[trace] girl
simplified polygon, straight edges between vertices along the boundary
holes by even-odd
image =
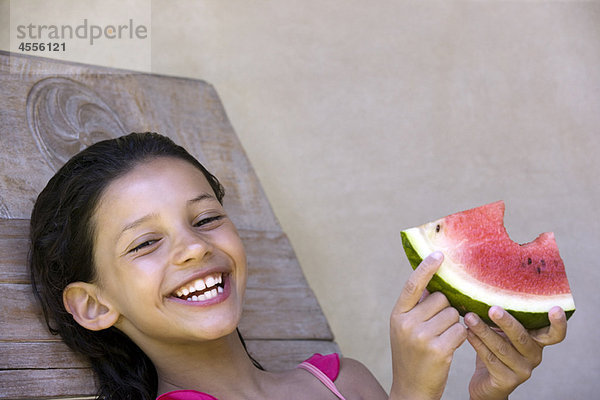
[[[390,318],[393,370],[393,383],[389,397],[362,363],[333,355],[315,355],[292,371],[267,372],[249,356],[237,328],[241,316],[247,273],[245,252],[237,232],[222,206],[224,191],[218,180],[187,152],[167,138],[154,133],[134,134],[97,143],[76,155],[59,170],[38,197],[32,213],[30,267],[34,291],[41,304],[50,330],[60,335],[69,346],[89,358],[98,378],[101,399],[223,399],[441,399],[454,351],[467,339],[479,355],[469,390],[472,399],[503,399],[528,377],[541,360],[543,346],[560,342],[566,335],[566,318],[560,307],[550,310],[550,327],[529,333],[503,309],[492,307],[490,317],[503,332],[492,330],[474,314],[466,315],[462,326],[458,313],[441,293],[426,294],[425,287],[443,260],[441,253],[432,254],[414,271],[404,287]]]

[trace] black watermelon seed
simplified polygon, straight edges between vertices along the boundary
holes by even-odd
[[[437,224],[436,227],[436,233],[440,232],[441,227],[440,224]]]
[[[527,260],[528,265],[531,265],[532,264],[532,260],[533,259],[529,258]]]
[[[540,267],[537,267],[537,273],[540,274],[541,272],[541,271]]]

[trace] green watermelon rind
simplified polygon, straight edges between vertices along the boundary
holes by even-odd
[[[426,289],[432,293],[436,291],[442,292],[447,298],[450,304],[463,316],[469,312],[475,313],[487,323],[495,327],[495,325],[488,315],[489,310],[493,304],[488,304],[472,298],[462,293],[442,279],[439,275],[435,274],[430,281]],[[538,329],[549,325],[550,323],[547,312],[526,312],[507,309],[506,311],[513,315],[526,329]],[[403,246],[408,259],[413,269],[416,269],[423,259],[414,248],[407,234],[403,230],[401,234]],[[566,316],[568,320],[575,310],[566,310]]]

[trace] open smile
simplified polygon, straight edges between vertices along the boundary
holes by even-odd
[[[225,273],[217,272],[208,275],[202,278],[199,278],[188,283],[175,290],[171,295],[174,300],[183,301],[190,303],[215,304],[225,300],[228,296],[230,291],[229,274]]]

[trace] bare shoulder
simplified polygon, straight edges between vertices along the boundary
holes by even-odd
[[[340,391],[349,399],[387,400],[388,396],[383,388],[377,380],[365,365],[358,361],[350,358],[340,358],[340,369],[338,377],[335,382]]]

